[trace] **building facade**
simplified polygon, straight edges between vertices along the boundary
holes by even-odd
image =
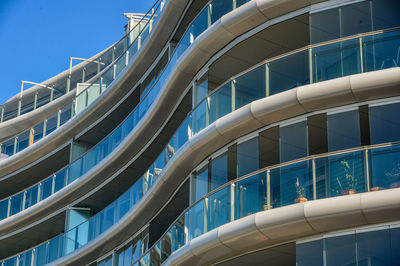
[[[400,107],[400,1],[392,0],[158,0],[147,14],[126,13],[132,22],[126,27],[126,35],[115,44],[89,59],[71,58],[70,69],[17,95],[1,106],[0,135],[0,265],[299,265],[400,265],[400,123],[397,117]],[[72,60],[83,61],[73,67]]]

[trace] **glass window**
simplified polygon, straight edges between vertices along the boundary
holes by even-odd
[[[297,123],[286,126],[280,126],[280,159],[281,163],[308,156],[307,133],[307,121],[303,121]]]
[[[235,110],[240,108],[251,102],[265,97],[266,95],[266,72],[265,65],[262,65],[248,72],[243,75],[238,77],[233,81],[233,85],[235,89]]]
[[[319,240],[298,244],[296,246],[296,260],[297,266],[318,266],[323,265],[323,239]]]
[[[10,215],[13,215],[21,211],[23,207],[22,205],[23,201],[23,194],[25,193],[21,193],[16,195],[15,195],[11,197]]]
[[[302,85],[309,84],[309,54],[308,50],[305,50],[276,60],[268,63],[269,73],[269,95],[273,95]]]
[[[392,265],[400,265],[400,228],[392,228],[390,231],[391,241],[391,245],[392,261]]]
[[[211,184],[210,191],[212,191],[228,182],[228,158],[227,153],[222,154],[224,155],[217,156],[219,157],[213,159],[211,163]]]
[[[192,203],[196,202],[198,200],[206,194],[208,193],[208,164],[205,166],[197,172],[196,173],[192,178]]]
[[[232,111],[232,104],[231,100],[232,96],[232,86],[231,82],[229,82],[219,89],[214,93],[208,97],[207,101],[209,110],[208,115],[209,119],[208,124],[212,123],[218,119],[228,114]]]
[[[259,160],[258,141],[258,137],[255,137],[255,138],[239,144],[237,146],[237,169],[238,177],[240,177],[247,174],[257,170],[259,169]]]
[[[397,116],[400,110],[400,103],[394,103],[392,104],[383,105],[377,106],[371,106],[369,111],[370,117],[370,126],[371,144],[376,144],[396,141],[400,140],[400,121]]]
[[[190,218],[190,239],[192,239],[201,235],[204,233],[204,200],[202,200],[191,208],[189,212]]]
[[[308,139],[308,146],[310,155],[319,154],[328,152],[327,125],[327,117],[326,112],[322,114],[318,114],[307,117]]]
[[[345,5],[340,8],[340,21],[341,37],[344,37],[357,34],[359,33],[368,32],[372,31],[372,26],[370,6],[370,1],[363,1],[363,2],[351,4],[349,5]]]
[[[381,266],[390,265],[391,246],[390,245],[390,234],[389,230],[377,230],[379,231],[374,231],[356,234],[357,244],[357,251],[358,265],[366,265]]]
[[[207,72],[198,80],[197,81],[195,84],[193,92],[193,107],[195,107],[201,100],[205,98],[206,94],[207,96],[209,92],[208,83],[208,72]]]
[[[349,265],[356,265],[356,251],[355,234],[350,234],[352,235],[347,235],[335,237],[332,237],[325,239],[326,247],[326,266]]]
[[[337,7],[333,9],[325,10],[320,12],[312,13],[310,15],[310,27],[311,43],[313,44],[339,38],[340,36],[339,10]]]
[[[400,1],[396,0],[373,0],[372,5],[373,11],[372,9],[373,22],[374,30],[386,29],[389,28],[396,27],[400,25],[400,17],[397,10],[400,10]]]
[[[355,147],[359,147],[361,145],[360,130],[360,125],[359,114],[358,110],[354,110],[340,113],[328,114],[327,120],[328,128],[328,148],[329,152],[351,148]]]

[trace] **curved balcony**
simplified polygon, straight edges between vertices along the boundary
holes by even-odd
[[[172,254],[198,237],[231,222],[235,221],[259,212],[267,211],[264,216],[268,216],[268,210],[274,209],[294,204],[304,203],[311,200],[315,200],[394,188],[400,187],[400,177],[397,163],[400,158],[400,148],[398,144],[389,143],[372,147],[366,147],[314,156],[274,166],[268,167],[232,181],[207,194],[194,203],[181,214],[161,238],[144,254],[131,264],[136,265],[160,265]],[[275,239],[269,233],[263,240],[257,239],[262,245],[270,238]],[[317,221],[312,221],[312,227],[322,230]],[[398,220],[399,214],[390,218],[386,216],[386,221]],[[184,252],[198,253],[196,247],[189,247],[190,251],[186,250]],[[176,258],[181,264],[185,257],[180,254],[183,258]],[[175,265],[176,261],[172,260],[166,265]],[[218,235],[223,239],[228,236],[221,232],[222,236]],[[370,206],[365,206],[365,210],[373,209]],[[202,258],[195,256],[197,260]],[[209,258],[203,259],[209,262]]]
[[[180,128],[169,144],[165,151],[161,154],[152,168],[151,173],[154,178],[144,177],[115,202],[89,221],[75,228],[64,235],[49,242],[45,245],[50,245],[50,243],[59,243],[54,246],[57,250],[57,251],[52,250],[52,253],[62,252],[63,247],[59,244],[65,245],[66,242],[71,242],[74,250],[92,239],[112,226],[119,218],[102,228],[98,225],[105,222],[103,222],[106,213],[108,213],[110,217],[121,217],[131,208],[135,205],[142,196],[154,182],[159,174],[164,165],[173,155],[173,151],[179,149],[188,139],[184,139],[188,132],[198,133],[197,131],[190,128],[197,128],[195,124],[186,122]],[[75,239],[70,235],[78,236],[77,232],[82,231],[87,232],[89,227],[91,232],[86,238]],[[268,62],[269,63],[280,60],[284,60],[288,57],[296,55],[292,53],[290,54]],[[212,94],[208,96],[210,97],[222,89],[226,87],[226,84],[230,84],[235,81],[232,80],[225,84],[224,84]],[[253,75],[254,69],[253,69],[240,76],[244,77],[249,74]],[[98,232],[93,231],[95,228],[100,228]],[[197,116],[192,115],[188,117],[192,119]],[[337,44],[335,43],[326,44],[326,46]],[[252,97],[250,102],[256,99]],[[199,108],[203,105],[200,103],[198,107]],[[292,61],[288,60],[289,64],[290,65]],[[201,121],[201,119],[197,119],[195,121]],[[213,103],[218,101],[209,101]],[[323,46],[315,46],[319,48]],[[264,63],[261,67],[265,67]],[[265,98],[264,94],[261,98]],[[192,112],[196,112],[197,108]],[[202,129],[197,127],[200,131]],[[303,50],[299,52],[300,54]]]
[[[104,54],[95,61],[88,63],[96,66],[97,72],[88,73],[87,77],[84,70],[81,80],[75,81],[72,85],[77,87],[76,95],[70,101],[40,123],[15,137],[0,144],[0,152],[5,156],[11,156],[19,152],[32,145],[61,126],[88,106],[107,89],[109,84],[116,79],[123,69],[127,66],[129,62],[147,39],[152,29],[157,24],[159,15],[162,11],[165,1],[158,0],[154,5],[134,28],[118,42],[107,50]],[[19,99],[18,104],[18,115],[23,105],[23,110],[32,110],[37,108],[38,102],[37,103],[38,96],[34,95],[35,101],[22,105],[23,98]],[[49,95],[40,97],[39,106],[47,102],[43,100],[47,97],[52,100],[51,88]],[[71,85],[71,77],[68,77],[64,85],[68,90]],[[85,80],[88,80],[100,72],[100,76],[96,75],[95,80],[86,85]]]

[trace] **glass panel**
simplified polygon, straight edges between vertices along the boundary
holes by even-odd
[[[366,191],[365,190],[364,177],[364,161],[363,159],[364,153],[361,151],[351,153],[342,155],[331,156],[327,159],[329,170],[329,177],[330,195],[334,196],[352,194]]]
[[[194,96],[193,97],[193,107],[197,105],[201,100],[205,98],[205,96],[209,93],[208,82],[208,72],[202,76],[195,84],[193,91]]]
[[[57,113],[53,115],[48,119],[46,121],[46,135],[47,135],[54,131],[57,127],[58,113]]]
[[[326,266],[347,265],[356,265],[356,251],[355,234],[341,236],[337,237],[333,237],[325,239],[326,255]]]
[[[191,26],[190,32],[188,31],[189,34],[193,36],[192,39],[193,40],[194,40],[203,32],[208,28],[209,24],[209,5],[207,5],[194,21]],[[184,42],[186,47],[189,46],[189,43],[185,43],[184,37],[182,41]]]
[[[308,199],[312,199],[313,192],[312,171],[311,162],[307,161],[291,165],[280,168],[280,198],[281,200],[279,206],[283,206],[288,205],[295,203],[299,203],[307,201]],[[275,203],[274,207],[278,205]]]
[[[29,146],[30,136],[30,130],[27,131],[19,135],[18,136],[17,148],[17,152],[21,151],[27,147]]]
[[[63,255],[63,246],[64,238],[63,236],[59,236],[49,241],[49,243],[47,255],[47,262],[50,262],[55,260]]]
[[[265,173],[260,173],[248,178],[238,182],[235,185],[235,219],[239,219],[260,211],[264,210],[264,206],[266,202],[266,187],[267,189],[266,181],[266,177]]]
[[[232,84],[229,82],[217,91],[211,95],[210,95],[206,101],[208,104],[207,109],[209,109],[208,120],[206,121],[208,121],[207,125],[212,123],[218,119],[219,118],[224,116],[232,111],[232,105],[231,101],[232,93]]]
[[[212,191],[228,182],[228,158],[227,153],[222,154],[224,155],[217,156],[219,157],[213,159],[211,163],[211,184],[210,191]]]
[[[400,103],[394,103],[392,104],[383,105],[377,106],[372,106],[369,108],[370,124],[370,132],[371,144],[376,144],[389,142],[400,141],[400,123],[398,119],[397,115],[400,111]]]
[[[23,194],[25,193],[22,193],[15,195],[11,197],[10,214],[10,216],[15,214],[21,211],[23,207]]]
[[[264,64],[248,72],[243,75],[238,77],[233,81],[233,85],[235,89],[235,110],[255,100],[263,98],[266,96],[266,68]]]
[[[71,164],[70,165],[68,169],[68,184],[69,184],[75,180],[82,175],[82,157]]]
[[[218,227],[231,221],[231,198],[230,193],[231,189],[230,185],[213,194],[207,199],[206,203],[207,207],[206,212],[207,210],[207,231],[213,230],[213,229]]]
[[[391,32],[369,36],[362,39],[363,43],[363,51],[364,67],[365,71],[371,71],[383,69],[400,66],[400,35],[399,31],[394,31],[396,32]]]
[[[316,240],[318,241],[314,241],[298,244],[296,246],[296,266],[319,266],[324,264],[323,261],[323,240]]]
[[[198,133],[201,129],[205,128],[208,123],[206,117],[206,110],[208,101],[206,100],[205,100],[191,113],[192,125],[192,134],[194,134]]]
[[[269,95],[273,95],[302,85],[309,84],[309,76],[310,78],[309,69],[309,60],[308,49],[276,60],[268,63],[269,77]]]
[[[172,243],[171,234],[168,233],[164,235],[161,241],[162,242],[157,243],[159,244],[161,243],[161,260],[162,262],[166,260],[170,255],[172,252]],[[157,249],[158,247],[156,246],[152,249]],[[160,265],[160,262],[159,263]]]
[[[19,264],[17,265],[22,266],[31,266],[32,264],[32,255],[33,251],[31,250],[24,252],[23,254],[19,255]]]
[[[237,171],[238,177],[240,177],[247,174],[257,170],[259,169],[259,158],[258,141],[258,137],[252,139],[237,145]]]
[[[386,147],[387,148],[374,149],[370,151],[371,163],[372,178],[371,183],[371,190],[375,191],[383,189],[400,187],[400,147],[396,146]]]
[[[359,50],[360,46],[359,39],[352,39],[341,42],[317,47],[312,49],[313,70],[313,81],[316,82],[337,78],[354,74],[361,72],[360,59],[360,52]],[[332,23],[331,21],[328,23]]]
[[[54,193],[58,191],[63,188],[66,184],[67,176],[67,172],[68,168],[65,168],[63,169],[55,175]]]
[[[358,265],[363,266],[367,266],[371,265],[376,266],[380,266],[391,265],[391,258],[390,234],[389,230],[379,230],[375,231],[356,234],[357,248],[357,253]]]
[[[206,165],[206,166],[199,170],[192,178],[192,203],[196,202],[198,200],[206,194],[208,193],[208,165]]]
[[[0,220],[5,219],[7,216],[8,208],[8,204],[9,200],[7,199],[0,201]]]
[[[25,205],[25,209],[28,208],[33,205],[37,203],[38,195],[38,187],[36,184],[35,186],[31,188],[26,191]]]
[[[52,187],[53,179],[52,177],[43,181],[40,186],[40,200],[43,200],[50,196],[52,193]]]
[[[13,138],[3,143],[2,144],[1,148],[2,150],[2,154],[6,154],[8,156],[12,156],[14,153],[14,148],[15,138]]]
[[[310,13],[310,32],[311,44],[319,43],[322,42],[334,39],[338,39],[340,36],[339,8],[334,8],[332,9],[326,10],[319,12],[314,13]]]
[[[392,265],[400,265],[400,228],[391,228],[390,233],[391,237],[391,241],[392,259]]]
[[[201,200],[200,202],[195,205],[189,210],[190,224],[190,239],[193,239],[203,234],[204,234],[204,221],[205,217],[204,208],[204,200]]]
[[[360,126],[359,114],[358,109],[355,110],[333,114],[328,114],[327,118],[328,138],[328,148],[329,152],[351,148],[356,147],[361,147]]]
[[[211,5],[210,3],[211,23],[211,24],[218,20],[219,19],[224,15],[233,10],[233,1],[231,0],[213,0]]]
[[[186,235],[185,234],[185,223],[184,216],[185,215],[181,216],[175,224],[170,228],[169,233],[171,237],[171,253],[175,251],[181,247],[185,244]]]
[[[305,157],[308,155],[307,134],[307,121],[303,121],[297,123],[286,126],[280,126],[280,159],[281,163]]]
[[[340,17],[341,37],[344,37],[354,35],[360,33],[368,32],[372,31],[372,26],[370,5],[370,1],[364,1],[360,3],[354,3],[349,5],[345,5],[340,8]]]
[[[397,0],[387,0],[383,1],[377,0],[373,0],[372,3],[373,29],[373,30],[377,30],[390,28],[400,26],[400,18],[397,11],[400,10],[400,2]]]

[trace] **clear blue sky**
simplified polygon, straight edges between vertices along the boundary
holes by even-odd
[[[126,12],[147,12],[156,0],[27,0],[0,0],[0,105],[20,91],[20,80],[26,80],[40,83],[69,68],[69,56],[88,58],[101,51],[123,37],[124,29],[127,20],[122,14]]]

